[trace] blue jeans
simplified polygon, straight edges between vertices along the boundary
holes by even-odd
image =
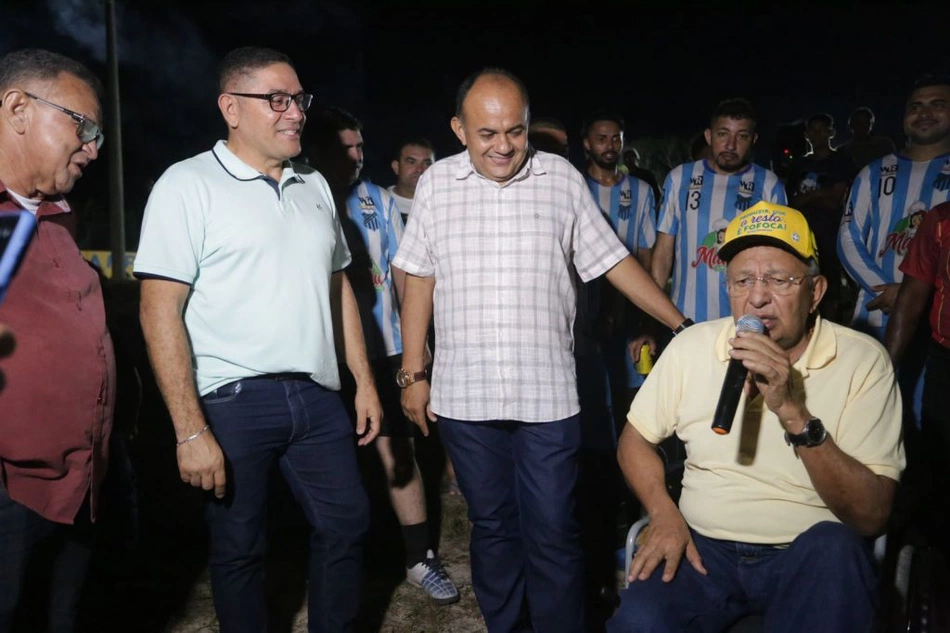
[[[707,538],[692,530],[693,538],[709,576],[700,575],[684,557],[673,580],[668,583],[662,581],[662,563],[646,581],[637,580],[622,592],[620,606],[608,623],[607,632],[646,633],[722,632],[748,614],[765,614],[765,631],[772,633],[866,633],[872,630],[878,599],[878,581],[873,559],[871,542],[840,523],[822,521],[801,534],[787,547],[749,544]]]
[[[93,551],[93,530],[89,518],[88,500],[82,506],[73,525],[59,524],[44,518],[32,510],[12,500],[0,483],[0,632],[16,631],[14,621],[22,626],[24,631],[47,630],[51,633],[69,633],[74,631],[79,602]],[[22,591],[28,584],[33,592],[39,590],[48,591],[48,596],[28,595]],[[45,606],[46,610],[42,613],[31,610],[36,606]]]
[[[581,439],[579,415],[561,421],[536,424],[507,421],[470,422],[439,418],[440,435],[454,466],[459,486],[468,504],[468,515],[472,523],[471,546],[472,584],[489,633],[508,633],[527,630],[533,629],[547,633],[584,631],[582,554],[574,508],[574,493],[577,476],[577,455]]]
[[[262,565],[266,547],[265,522],[269,475],[277,465],[312,528],[309,558],[309,632],[352,631],[359,606],[363,540],[369,521],[367,500],[356,461],[354,429],[336,392],[329,391],[309,380],[280,380],[260,378],[235,381],[202,397],[207,419],[226,458],[227,494],[223,500],[212,499],[206,507],[211,540],[209,562],[214,602],[222,633],[265,631],[267,626]]]

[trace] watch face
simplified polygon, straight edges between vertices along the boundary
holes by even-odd
[[[804,432],[807,445],[811,446],[815,446],[822,443],[825,438],[826,432],[821,421],[816,418],[809,421]]]
[[[410,380],[410,376],[408,371],[404,369],[399,369],[396,374],[396,382],[398,387],[405,388],[411,384]]]

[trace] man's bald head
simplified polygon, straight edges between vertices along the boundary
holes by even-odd
[[[490,68],[483,69],[472,74],[464,80],[457,91],[456,100],[456,109],[455,116],[461,118],[463,115],[463,109],[465,101],[472,89],[479,80],[484,79],[499,84],[503,84],[509,82],[515,86],[519,92],[525,108],[530,108],[528,93],[524,83],[516,76],[509,71],[501,68]]]
[[[527,158],[527,138],[529,111],[527,94],[523,83],[508,72],[495,69],[480,72],[466,80],[458,90],[457,115],[451,120],[451,127],[458,138],[467,149],[473,166],[477,173],[484,177],[499,183],[507,182],[522,168]]]

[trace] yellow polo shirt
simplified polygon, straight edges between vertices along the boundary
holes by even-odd
[[[647,440],[656,444],[675,433],[685,443],[687,454],[680,509],[690,526],[707,537],[764,544],[788,543],[817,522],[838,520],[816,493],[804,465],[784,439],[784,431],[776,416],[765,406],[761,394],[747,402],[743,394],[731,433],[722,437],[711,430],[711,421],[728,365],[729,340],[735,333],[733,318],[729,317],[692,326],[676,337],[661,356],[631,406],[627,419]],[[875,339],[851,329],[819,318],[804,354],[794,365],[793,389],[804,391],[807,410],[821,419],[830,437],[845,452],[870,468],[874,473],[898,480],[905,463],[901,434],[901,400],[891,363],[883,347]]]

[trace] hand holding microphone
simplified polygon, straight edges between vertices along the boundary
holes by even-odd
[[[716,434],[724,435],[730,432],[733,420],[737,411],[738,405],[749,370],[743,364],[741,360],[730,359],[711,427]],[[765,327],[762,321],[754,315],[748,314],[738,318],[736,325],[736,333],[746,332],[765,333]]]

